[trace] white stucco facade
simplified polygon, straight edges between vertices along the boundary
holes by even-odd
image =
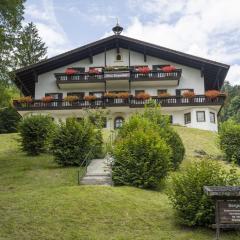
[[[37,76],[37,80],[35,84],[35,99],[40,99],[49,93],[61,93],[65,97],[70,92],[84,92],[86,96],[91,92],[101,92],[105,91],[104,85],[96,88],[82,86],[74,83],[66,85],[64,88],[60,88],[56,83],[55,73],[63,73],[67,68],[80,67],[84,67],[86,72],[91,67],[104,67],[106,58],[106,66],[148,66],[151,70],[154,65],[173,65],[178,69],[182,69],[182,74],[178,84],[173,85],[164,83],[160,81],[154,85],[147,82],[136,83],[131,88],[130,93],[134,95],[136,90],[143,90],[153,96],[157,96],[159,90],[168,90],[166,91],[174,97],[176,94],[176,89],[193,89],[196,95],[203,95],[205,92],[204,79],[200,70],[151,56],[147,56],[145,60],[143,54],[125,49],[120,48],[119,50],[122,57],[121,61],[116,61],[116,49],[113,49],[106,52],[106,56],[102,53],[93,56],[91,64],[88,58],[70,64],[50,71]],[[205,106],[201,106],[184,106],[162,107],[163,114],[170,115],[172,116],[172,123],[188,127],[196,128],[213,131],[217,131],[218,127],[217,120],[217,115],[221,106],[211,105]],[[85,113],[83,109],[64,109],[48,110],[40,109],[42,110],[26,111],[21,111],[20,114],[24,116],[31,114],[49,114],[56,120],[54,121],[64,120],[69,117],[83,117]],[[123,107],[117,106],[119,107],[110,107],[106,110],[110,113],[107,118],[107,128],[114,129],[114,122],[117,117],[121,117],[125,120],[135,112],[144,110],[141,108],[131,108],[127,106]],[[106,91],[129,91],[128,85],[119,83],[117,87],[111,87]],[[198,112],[204,112],[205,121],[198,121],[197,116]],[[191,119],[189,123],[186,123],[185,114],[190,114]],[[214,118],[214,123],[210,116],[210,112]]]

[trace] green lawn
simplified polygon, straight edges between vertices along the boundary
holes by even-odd
[[[128,239],[201,240],[214,239],[214,231],[200,228],[191,229],[178,225],[175,221],[174,213],[164,192],[147,191],[129,187],[123,187],[77,186],[77,168],[59,168],[54,162],[52,156],[46,154],[39,157],[31,157],[27,156],[19,150],[17,134],[0,135],[0,240],[24,240],[41,239],[45,240],[52,239]],[[187,156],[185,162],[194,155],[194,149],[201,150],[217,155],[221,154],[212,140],[215,139],[215,135],[206,131],[188,129],[180,127],[176,127],[187,147]],[[240,234],[236,232],[229,232],[223,234],[221,239],[235,240],[240,239]]]

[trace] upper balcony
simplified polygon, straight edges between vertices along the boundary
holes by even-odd
[[[146,73],[142,73],[138,71],[129,69],[130,70],[104,71],[97,73],[77,73],[73,74],[59,73],[55,73],[56,81],[59,88],[64,89],[68,89],[76,87],[87,88],[96,88],[105,91],[116,88],[130,88],[130,84],[133,87],[142,87],[172,86],[177,86],[179,83],[181,77],[182,71],[181,69],[176,69],[170,72],[166,72],[162,70],[150,70]]]

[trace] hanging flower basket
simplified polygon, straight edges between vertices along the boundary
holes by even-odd
[[[70,75],[72,75],[78,73],[78,71],[74,69],[70,68],[68,68],[65,70],[65,74]]]
[[[176,67],[169,65],[171,66],[166,66],[161,68],[162,71],[168,73],[172,72],[176,70]]]

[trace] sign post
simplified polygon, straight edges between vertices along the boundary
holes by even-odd
[[[215,200],[215,211],[216,233],[216,239],[219,240],[220,238],[220,229],[235,228],[240,228],[240,186],[236,187],[220,186],[204,186],[204,190],[205,194]]]

